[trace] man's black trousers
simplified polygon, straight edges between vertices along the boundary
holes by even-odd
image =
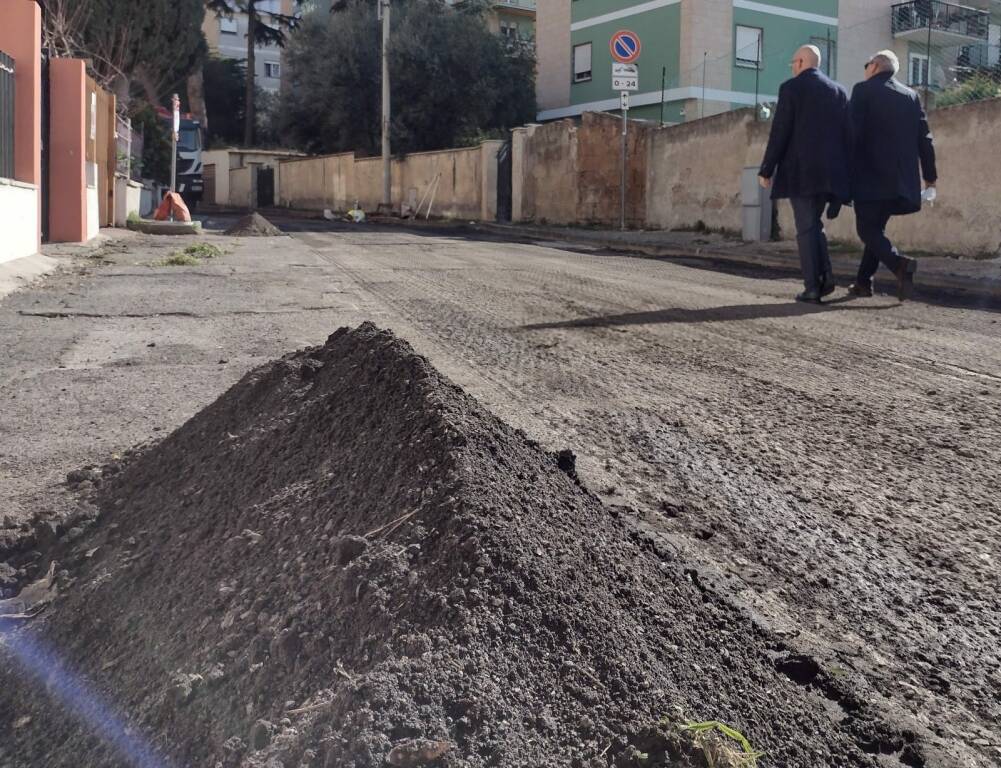
[[[831,265],[827,238],[822,219],[827,202],[824,196],[792,197],[790,201],[793,209],[797,234],[797,241],[804,282],[807,291],[819,290],[824,276],[831,273]]]
[[[858,284],[867,286],[875,274],[881,262],[894,273],[900,268],[902,258],[887,236],[885,231],[895,205],[894,201],[855,202],[856,227],[857,232],[865,247],[858,273]]]

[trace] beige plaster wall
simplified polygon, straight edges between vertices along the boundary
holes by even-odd
[[[1001,98],[931,112],[930,123],[935,136],[940,177],[938,202],[915,215],[893,218],[888,232],[902,250],[941,252],[965,255],[1001,255],[1001,186],[984,181],[1001,178],[1001,154],[997,150],[997,136],[1001,127]],[[756,167],[762,158],[770,124],[755,122],[752,110],[743,110],[692,123],[655,130],[650,139],[647,202],[647,226],[668,229],[691,226],[700,220],[711,228],[741,229],[740,177],[743,167]],[[829,236],[850,242],[857,242],[853,212],[847,209],[836,221],[828,223]],[[780,232],[785,240],[794,238],[794,226],[788,201],[778,202]]]
[[[496,158],[501,142],[489,141],[480,146],[445,151],[413,154],[392,161],[392,205],[398,212],[404,203],[414,207],[425,197],[423,212],[434,196],[432,216],[449,218],[490,219],[496,216]],[[278,205],[302,209],[346,211],[358,203],[363,210],[376,211],[381,203],[383,165],[380,157],[358,159],[349,154],[282,162],[277,173]]]
[[[536,84],[538,110],[542,111],[568,106],[570,102],[571,72],[571,0],[543,0],[537,5],[536,28],[537,73]]]
[[[253,168],[251,166],[229,170],[229,204],[236,207],[247,208],[256,208],[253,192]]]
[[[654,131],[650,141],[648,172],[647,225],[654,228],[673,229],[691,226],[701,221],[711,228],[739,231],[741,227],[740,179],[744,167],[759,165],[767,139],[768,124],[755,123],[753,110],[746,109]]]
[[[679,87],[701,87],[703,80],[703,62],[705,53],[706,90],[730,91],[732,86],[733,40],[733,0],[682,0],[681,18]],[[708,100],[702,106],[699,99],[688,99],[684,107],[687,121],[722,113],[730,109],[730,102]]]

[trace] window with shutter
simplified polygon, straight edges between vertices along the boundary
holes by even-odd
[[[735,66],[757,68],[762,60],[762,47],[763,29],[757,28],[737,25],[735,35]]]
[[[592,80],[592,43],[586,43],[574,46],[573,50],[574,82],[582,82]]]

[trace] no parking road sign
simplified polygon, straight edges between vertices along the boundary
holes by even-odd
[[[639,58],[641,51],[641,44],[639,36],[634,32],[626,30],[621,30],[613,35],[610,41],[610,48],[613,59],[618,62],[628,64],[635,62]]]

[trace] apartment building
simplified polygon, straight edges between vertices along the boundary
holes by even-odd
[[[620,101],[611,86],[612,57],[609,42],[614,33],[625,28],[639,34],[643,47],[639,60],[640,90],[631,97],[631,117],[678,123],[739,107],[775,101],[780,84],[789,77],[789,61],[797,47],[808,42],[818,46],[824,54],[823,70],[849,87],[861,77],[864,60],[878,49],[895,49],[904,65],[901,79],[918,87],[940,90],[957,81],[967,66],[997,63],[1001,7],[999,0],[973,0],[967,5],[926,0],[653,0],[642,2],[616,2],[612,0],[548,0],[539,7],[537,26],[539,120],[576,116],[585,111],[617,111]]]
[[[202,27],[211,55],[221,58],[247,61],[247,43],[248,21],[246,14],[234,11],[232,18],[218,17],[214,14],[208,12]],[[276,46],[257,46],[255,54],[255,73],[257,85],[264,90],[276,92],[280,89],[283,75],[282,50]],[[257,0],[256,6],[266,21],[268,12],[279,13],[289,15],[293,13],[293,0]]]
[[[495,33],[515,41],[528,42],[534,41],[535,37],[536,15],[536,0],[492,0],[487,19],[490,29]],[[466,0],[444,0],[449,5],[460,5]]]

